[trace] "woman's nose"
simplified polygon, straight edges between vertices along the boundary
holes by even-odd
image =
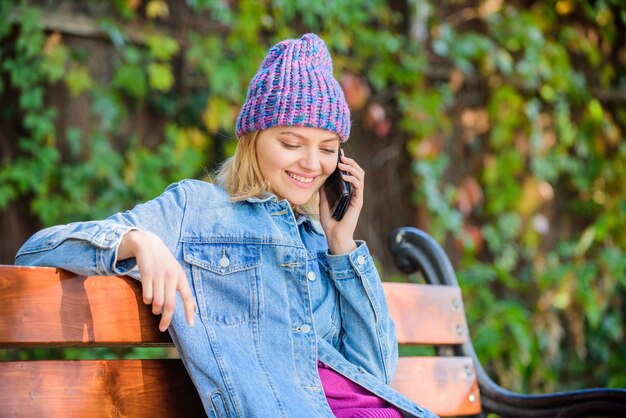
[[[316,151],[312,151],[306,153],[300,161],[300,165],[304,168],[313,171],[319,170],[321,165],[319,156]]]

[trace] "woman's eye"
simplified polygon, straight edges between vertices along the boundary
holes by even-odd
[[[338,151],[334,149],[322,149],[322,152],[329,154],[337,154]]]
[[[282,144],[285,148],[290,149],[294,149],[298,148],[298,145],[296,145],[285,143],[283,142]]]

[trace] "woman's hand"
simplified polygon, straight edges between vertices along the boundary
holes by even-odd
[[[356,247],[353,236],[363,204],[364,177],[366,172],[352,159],[345,156],[342,151],[341,160],[338,165],[339,169],[349,173],[342,176],[344,180],[352,185],[353,195],[348,208],[342,220],[338,222],[332,216],[323,185],[320,189],[320,220],[328,241],[329,249],[330,253],[336,255],[353,252]]]
[[[135,257],[140,274],[143,292],[143,303],[152,305],[152,311],[154,315],[162,314],[159,329],[163,332],[169,327],[174,312],[176,297],[176,290],[180,293],[184,306],[186,318],[189,325],[193,326],[195,313],[195,301],[191,292],[187,278],[181,266],[160,238],[151,232],[133,230],[125,234],[118,249],[118,260]]]

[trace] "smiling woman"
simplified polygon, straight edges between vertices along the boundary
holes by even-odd
[[[299,39],[288,39],[272,47],[249,86],[248,94],[237,121],[238,146],[234,156],[223,164],[214,183],[187,180],[171,185],[157,198],[101,221],[81,222],[49,228],[34,235],[21,248],[16,258],[17,264],[60,267],[82,275],[128,275],[141,280],[144,303],[152,305],[152,313],[161,315],[160,330],[168,329],[209,416],[426,417],[434,415],[388,386],[397,364],[397,339],[380,278],[366,244],[353,238],[363,204],[364,170],[352,159],[342,155],[338,163],[339,143],[349,139],[350,115],[343,93],[332,73],[332,60],[322,39],[308,33]],[[341,222],[332,217],[322,184],[337,167],[346,173],[342,178],[352,186],[353,194]]]

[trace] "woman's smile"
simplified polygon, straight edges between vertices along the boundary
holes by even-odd
[[[310,176],[299,174],[293,173],[295,172],[285,171],[287,175],[293,182],[295,184],[300,187],[308,188],[314,185],[314,180],[319,176]]]

